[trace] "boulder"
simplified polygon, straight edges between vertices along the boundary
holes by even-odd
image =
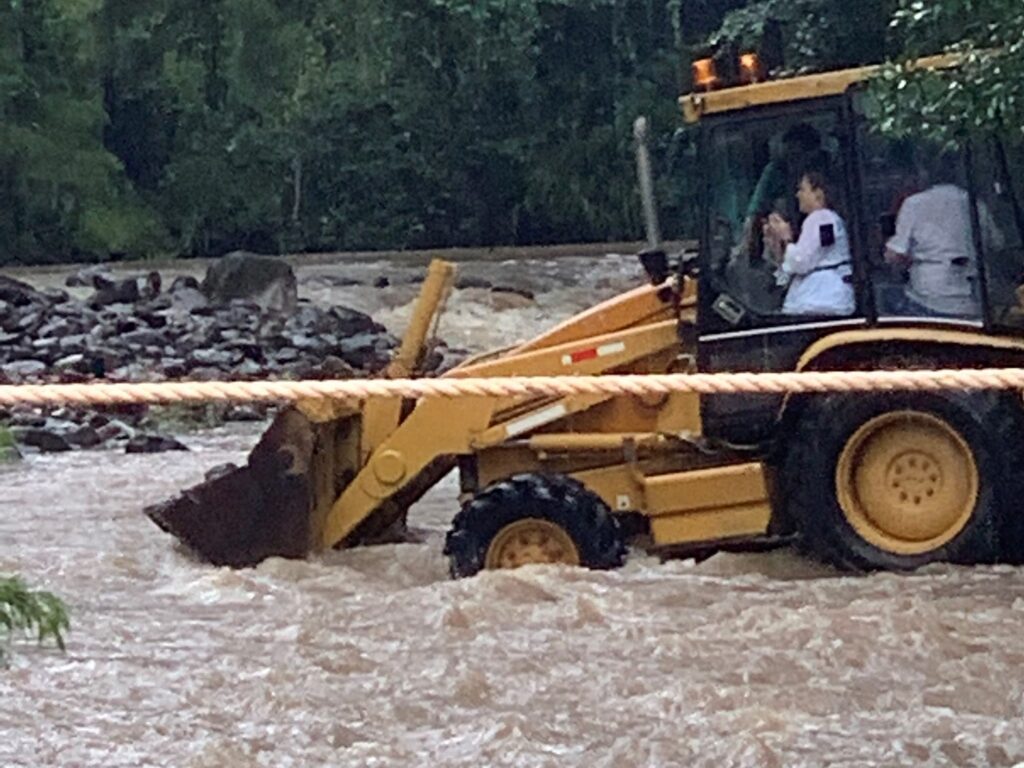
[[[329,329],[339,336],[350,336],[362,333],[384,332],[384,327],[374,321],[369,315],[350,308],[339,306],[333,306],[327,313],[333,321],[333,326]]]
[[[125,331],[120,334],[120,341],[132,349],[136,348],[162,344],[165,336],[157,330],[149,328],[141,328],[129,331]]]
[[[48,303],[46,297],[30,285],[21,281],[5,276],[0,276],[0,300],[17,307],[21,307],[31,304],[43,304]]]
[[[71,353],[84,352],[87,342],[85,334],[72,334],[61,338],[59,342],[59,347],[62,352]]]
[[[177,357],[165,357],[161,362],[162,374],[169,379],[179,379],[185,377],[188,372],[188,368],[185,360]]]
[[[82,448],[90,448],[99,445],[102,441],[96,429],[87,425],[83,425],[67,433],[64,437],[69,444]]]
[[[179,275],[172,280],[169,290],[170,294],[184,289],[199,290],[200,288],[200,283],[196,278],[190,275]]]
[[[88,303],[93,308],[105,307],[116,304],[131,304],[139,300],[141,296],[138,282],[135,278],[117,282],[96,280],[100,284],[94,294],[89,298]]]
[[[135,430],[124,422],[119,420],[110,420],[105,424],[96,428],[98,435],[102,443],[109,440],[130,439],[135,436]]]
[[[353,367],[340,358],[333,355],[327,355],[319,367],[319,372],[320,377],[328,379],[348,379],[357,377],[358,373]]]
[[[125,449],[126,453],[143,453],[148,454],[172,451],[187,451],[188,447],[171,437],[153,434],[140,434],[129,439]]]
[[[41,427],[13,431],[17,440],[24,445],[36,448],[42,452],[52,453],[69,451],[73,448],[64,435],[50,428]]]
[[[38,292],[41,297],[51,304],[60,304],[66,302],[70,299],[68,292],[55,288],[44,288]]]
[[[12,427],[43,427],[46,423],[46,417],[41,414],[37,411],[28,406],[15,406],[11,413],[8,424]]]
[[[366,370],[377,370],[384,367],[390,360],[390,351],[394,345],[394,340],[385,334],[369,333],[362,333],[341,340],[335,349],[334,354],[348,364]]]
[[[492,282],[484,278],[469,276],[462,276],[456,281],[454,286],[456,290],[474,289],[491,289],[493,286]]]
[[[238,299],[257,305],[263,310],[288,314],[293,313],[298,304],[297,281],[292,268],[284,261],[278,258],[242,252],[234,252],[215,261],[208,269],[201,290],[213,304],[225,304]]]
[[[65,283],[66,287],[86,287],[90,286],[96,288],[102,287],[96,283],[98,277],[101,282],[112,282],[112,279],[104,265],[95,265],[78,270],[66,278]]]
[[[199,289],[186,286],[171,291],[171,307],[186,312],[192,312],[196,310],[205,308],[209,305],[209,301],[204,293],[202,293]]]
[[[83,373],[89,371],[89,365],[83,353],[74,353],[61,358],[55,361],[54,368],[59,372],[63,373],[71,371]]]
[[[265,406],[260,406],[249,404],[236,404],[228,407],[225,411],[223,415],[224,420],[230,422],[254,422],[263,421],[267,416],[267,410]]]
[[[194,367],[199,367],[204,366],[222,368],[229,368],[242,360],[243,356],[240,351],[236,350],[212,349],[199,349],[192,353],[187,362]]]
[[[265,370],[262,364],[253,360],[244,360],[234,368],[234,377],[243,379],[261,377],[265,376]]]
[[[2,366],[3,373],[9,378],[13,380],[19,380],[39,376],[46,372],[48,367],[44,362],[33,359],[28,359],[24,360],[17,360]]]
[[[34,334],[42,324],[44,320],[44,316],[41,312],[35,311],[29,311],[17,319],[16,327],[27,333]]]

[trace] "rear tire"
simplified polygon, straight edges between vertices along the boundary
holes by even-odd
[[[523,474],[494,484],[476,495],[455,517],[446,539],[445,553],[449,558],[452,578],[470,577],[486,568],[509,568],[530,563],[548,563],[557,562],[600,570],[617,568],[623,564],[625,547],[619,526],[605,503],[579,482],[571,478],[557,475]]]
[[[846,570],[910,570],[931,562],[990,563],[1003,558],[1002,541],[1009,538],[1007,503],[1018,484],[1016,450],[1020,413],[1002,394],[940,392],[833,395],[810,400],[788,445],[782,469],[783,515],[795,525],[809,554]]]

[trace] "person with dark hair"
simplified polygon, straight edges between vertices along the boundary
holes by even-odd
[[[806,123],[798,123],[789,127],[782,136],[778,152],[768,163],[763,170],[749,202],[746,213],[747,219],[751,221],[768,216],[779,197],[789,199],[790,191],[799,180],[801,170],[811,165],[822,151],[822,137],[817,129]]]
[[[929,163],[927,188],[907,198],[900,207],[896,222],[896,231],[886,244],[886,261],[910,273],[900,306],[894,308],[900,316],[941,317],[977,317],[980,311],[976,249],[974,245],[969,193],[958,184],[961,166],[958,156],[951,153],[937,153]],[[997,249],[1001,248],[1002,237],[989,210],[983,205],[979,205],[979,216],[984,244]]]
[[[773,262],[763,235],[769,215],[775,213],[790,221],[798,221],[799,213],[792,197],[792,190],[800,179],[800,169],[824,156],[822,134],[810,123],[798,122],[775,128],[767,145],[769,160],[760,170],[753,191],[744,201],[740,194],[735,205],[744,212],[738,238],[731,238],[725,257],[716,262],[715,269],[726,281],[731,292],[756,311],[766,313],[777,312],[786,289],[777,285],[775,274],[777,265]],[[752,160],[760,155],[761,144],[756,142],[754,147],[745,147],[742,151],[749,152]]]
[[[849,237],[843,219],[832,207],[828,181],[823,172],[811,170],[802,174],[796,196],[802,213],[806,215],[799,236],[795,241],[792,224],[776,213],[771,214],[765,226],[765,238],[778,266],[777,277],[780,285],[788,286],[782,310],[786,314],[832,315],[849,316],[856,310],[855,294],[850,279],[852,273]]]

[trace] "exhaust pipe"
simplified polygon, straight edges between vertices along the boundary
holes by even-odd
[[[641,116],[636,119],[633,126],[633,130],[635,142],[636,160],[639,185],[644,217],[647,246],[650,250],[658,249],[661,243],[661,236],[654,190],[653,174],[648,145],[649,131],[649,125],[646,117]]]

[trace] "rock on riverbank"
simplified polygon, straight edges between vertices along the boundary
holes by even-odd
[[[238,286],[245,271],[244,257],[232,263],[234,277],[209,276],[202,286],[195,278],[178,277],[165,290],[161,274],[116,281],[96,269],[69,276],[68,286],[91,286],[94,292],[85,299],[76,299],[63,289],[40,289],[8,277],[0,277],[0,379],[1,383],[111,381],[345,378],[376,373],[388,362],[397,340],[368,315],[342,306],[322,307],[292,299],[296,279],[286,265],[253,284],[253,297],[236,291],[233,298],[223,301],[227,283]],[[67,409],[45,412],[14,408],[3,414],[20,444],[40,450],[57,451],[100,445],[110,440],[132,441],[148,449],[169,443],[141,439],[138,426],[144,423],[145,409],[130,409],[114,416]]]

